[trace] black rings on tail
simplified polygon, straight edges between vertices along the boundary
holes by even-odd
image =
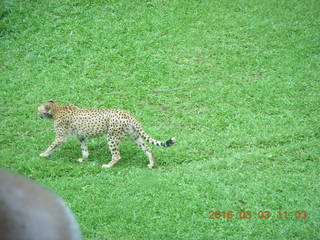
[[[161,146],[166,147],[168,147],[172,145],[176,142],[176,139],[175,138],[171,138],[165,142],[161,142]]]
[[[158,141],[150,137],[146,134],[142,128],[139,123],[135,122],[135,124],[131,126],[133,131],[139,136],[141,137],[149,143],[154,145],[164,147],[168,147],[172,145],[176,142],[176,140],[175,138],[171,138],[168,140],[164,142]]]

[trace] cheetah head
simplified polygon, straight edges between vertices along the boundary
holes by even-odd
[[[40,118],[53,118],[52,111],[52,105],[54,102],[53,100],[49,100],[48,102],[43,103],[39,105],[38,110],[38,114]]]

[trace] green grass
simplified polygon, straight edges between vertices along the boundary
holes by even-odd
[[[319,239],[320,217],[319,163],[320,59],[320,6],[318,1],[276,0],[197,1],[161,0],[148,1],[50,0],[37,1],[3,0],[0,4],[0,44],[1,60],[0,79],[1,83],[0,161],[1,166],[29,177],[47,186],[62,196],[76,215],[85,239]],[[146,132],[155,138],[162,140],[175,136],[177,144],[167,149],[152,147],[160,168],[152,170],[147,168],[147,158],[127,139],[121,145],[122,160],[112,169],[100,169],[111,157],[104,138],[90,140],[89,147],[91,154],[87,162],[80,164],[76,160],[81,154],[80,145],[76,139],[71,139],[48,159],[37,157],[54,139],[52,122],[37,119],[37,105],[51,98],[62,104],[72,103],[80,107],[108,107],[128,110],[142,122]],[[271,211],[271,219],[240,219],[238,214],[242,211]],[[291,211],[304,210],[309,214],[307,219],[283,219],[276,217],[278,211]],[[208,219],[210,210],[233,211],[234,219]]]

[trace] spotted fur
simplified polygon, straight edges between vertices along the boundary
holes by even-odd
[[[110,168],[120,160],[119,144],[123,137],[128,136],[132,138],[139,148],[143,150],[149,159],[148,167],[153,169],[156,165],[151,149],[146,145],[144,141],[157,146],[168,147],[175,143],[175,138],[171,138],[164,142],[158,141],[147,135],[137,120],[127,112],[121,110],[111,109],[81,109],[73,105],[67,105],[63,106],[56,104],[51,100],[42,104],[38,108],[39,116],[42,118],[53,118],[56,137],[53,143],[48,147],[46,151],[40,154],[41,157],[47,157],[56,149],[67,140],[67,137],[71,135],[77,137],[81,143],[82,157],[77,161],[81,162],[87,159],[89,155],[87,144],[87,139],[107,135],[109,147],[112,155],[112,160],[107,164],[102,165],[103,168]]]

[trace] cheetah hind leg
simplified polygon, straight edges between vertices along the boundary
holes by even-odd
[[[102,167],[103,168],[110,168],[112,167],[121,159],[120,154],[119,147],[120,143],[120,139],[113,137],[109,137],[108,142],[109,148],[111,152],[112,156],[112,160],[107,164],[103,164]]]
[[[133,138],[136,144],[146,155],[148,157],[149,163],[147,166],[150,168],[154,168],[156,167],[156,163],[154,157],[153,157],[151,149],[146,145],[143,139],[139,136],[140,137]]]
[[[82,156],[82,158],[79,158],[78,161],[81,162],[85,161],[88,157],[89,155],[88,146],[87,148],[87,143],[86,139],[79,139],[81,144]]]

